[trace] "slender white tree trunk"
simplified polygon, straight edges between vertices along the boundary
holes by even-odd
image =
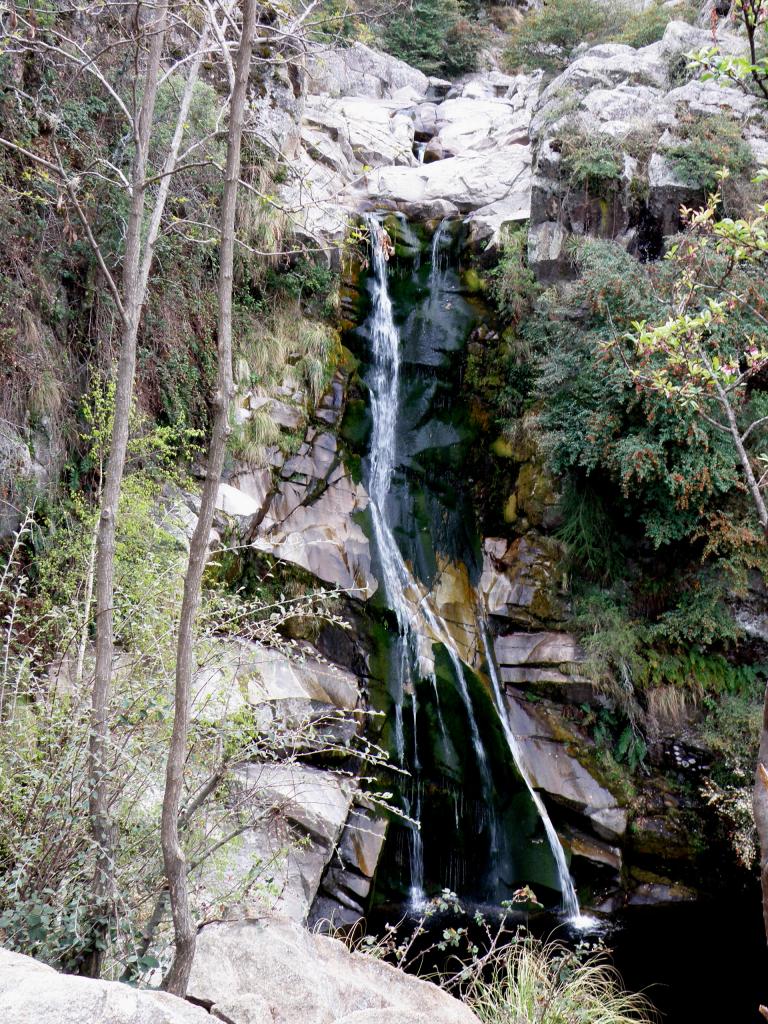
[[[149,39],[141,105],[135,127],[130,204],[123,267],[123,321],[115,395],[115,408],[110,450],[107,460],[98,527],[96,563],[96,662],[92,698],[89,758],[90,806],[91,825],[97,848],[97,859],[93,890],[94,907],[100,922],[94,929],[94,947],[85,972],[97,978],[101,971],[114,873],[114,837],[109,804],[108,768],[108,709],[112,670],[114,635],[113,599],[116,519],[127,446],[136,357],[136,342],[145,293],[141,286],[141,264],[148,157],[161,62],[167,26],[167,0],[159,0],[152,22],[145,25],[142,35]]]
[[[200,601],[201,584],[229,432],[229,407],[233,392],[232,349],[232,303],[235,224],[241,157],[241,148],[247,89],[256,21],[256,0],[244,0],[242,34],[236,65],[234,89],[231,95],[227,156],[221,213],[219,278],[218,283],[218,375],[214,417],[199,516],[191,542],[178,630],[173,731],[168,757],[162,814],[161,835],[165,870],[169,888],[175,940],[174,960],[163,984],[166,990],[180,996],[186,995],[196,944],[196,926],[189,903],[187,865],[179,834],[179,820],[191,709],[194,624]]]

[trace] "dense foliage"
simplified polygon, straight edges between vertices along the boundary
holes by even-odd
[[[392,16],[382,31],[381,41],[387,51],[430,75],[441,75],[452,77],[474,70],[485,39],[484,31],[480,24],[465,17],[458,0],[416,0],[409,8]]]
[[[584,44],[593,45],[604,42],[619,42],[635,47],[647,46],[661,38],[668,23],[673,19],[693,20],[699,14],[699,5],[693,2],[671,5],[655,0],[639,12],[636,5],[617,0],[595,3],[591,0],[547,0],[540,10],[535,11],[512,30],[505,54],[505,62],[511,71],[544,69],[551,72],[563,70],[568,64],[575,47]]]
[[[584,238],[572,246],[572,258],[580,280],[543,291],[536,300],[519,238],[512,237],[495,272],[495,298],[507,326],[499,341],[503,378],[483,382],[495,396],[496,423],[512,439],[534,414],[539,448],[550,473],[560,482],[559,534],[573,570],[586,588],[576,605],[576,625],[587,640],[595,676],[605,683],[626,677],[641,691],[667,684],[694,692],[755,692],[760,674],[737,663],[739,632],[727,607],[733,591],[744,590],[751,570],[765,568],[762,531],[742,485],[738,462],[727,436],[689,407],[671,407],[662,392],[638,386],[627,358],[612,344],[640,318],[663,319],[674,300],[678,268],[671,263],[641,264],[615,243]],[[739,339],[751,330],[749,309],[735,309],[723,329],[738,362]],[[758,268],[743,266],[738,287],[762,296],[766,287]],[[766,404],[758,383],[749,394],[753,416]],[[712,258],[707,266],[714,282],[722,267]],[[752,440],[760,448],[759,431]]]

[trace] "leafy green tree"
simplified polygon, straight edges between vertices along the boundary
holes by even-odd
[[[391,19],[382,35],[382,44],[387,51],[429,75],[458,75],[474,69],[484,36],[480,26],[463,18],[458,0],[415,0],[411,7]]]
[[[692,414],[726,439],[764,536],[768,540],[768,506],[764,492],[768,479],[768,458],[763,450],[768,442],[768,403],[765,398],[765,375],[768,370],[768,319],[764,313],[764,286],[768,254],[768,203],[761,205],[752,218],[717,220],[719,195],[714,193],[703,210],[688,214],[689,227],[682,241],[671,249],[668,258],[676,269],[674,298],[665,315],[650,322],[638,321],[627,339],[631,350],[626,365],[637,388],[657,394],[673,413]],[[768,935],[768,692],[767,688],[753,800],[753,807],[761,848],[761,878],[765,927]],[[718,289],[712,289],[713,268]]]
[[[670,408],[692,412],[726,438],[736,457],[762,529],[768,534],[768,509],[763,492],[768,475],[764,467],[766,456],[754,453],[754,443],[766,443],[768,422],[761,399],[760,379],[768,364],[768,321],[750,294],[733,285],[737,270],[762,271],[768,258],[767,203],[753,219],[715,219],[720,195],[714,192],[703,210],[693,213],[688,210],[689,228],[682,242],[672,247],[667,257],[676,268],[674,292],[668,316],[661,323],[636,322],[629,338],[635,356],[627,366],[636,385],[660,395]],[[710,275],[704,271],[713,259],[724,268],[718,294],[711,294]],[[733,322],[736,308],[746,317],[738,325]]]

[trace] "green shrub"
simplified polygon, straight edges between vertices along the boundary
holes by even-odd
[[[479,53],[485,41],[485,31],[479,24],[463,18],[458,0],[415,0],[406,11],[391,18],[383,32],[381,42],[386,51],[430,75],[458,75],[475,69]]]
[[[587,484],[580,486],[570,479],[564,490],[559,509],[562,520],[556,536],[565,544],[570,565],[589,578],[606,582],[614,581],[624,569],[625,560],[621,542],[617,535],[614,523],[600,494]]]
[[[753,870],[758,861],[759,846],[752,808],[752,792],[755,766],[759,748],[763,714],[763,680],[757,682],[751,692],[723,694],[716,700],[709,698],[703,702],[705,713],[703,739],[714,755],[711,770],[702,783],[702,795],[721,819],[737,861],[748,870]]]
[[[451,25],[446,34],[445,41],[445,54],[443,62],[443,70],[449,77],[458,76],[477,70],[480,55],[483,48],[488,43],[488,37],[484,28],[476,23],[465,18],[460,18]]]
[[[699,14],[700,4],[691,0],[671,6],[663,0],[655,0],[645,10],[632,12],[627,17],[624,29],[620,34],[617,41],[636,48],[644,47],[660,40],[663,36],[666,28],[671,20],[685,20],[693,23]]]
[[[568,1022],[583,1024],[641,1024],[653,1018],[652,1008],[643,996],[622,991],[620,977],[598,954],[584,959],[558,943],[543,943],[530,937],[511,945],[490,979],[474,982],[468,997],[468,1002],[483,1024],[564,1024]]]
[[[547,0],[543,8],[531,14],[512,30],[504,58],[507,68],[513,71],[542,69],[555,73],[566,68],[575,45],[586,43],[592,45],[605,42],[619,42],[635,47],[645,46],[661,38],[668,23],[674,18],[693,20],[698,12],[694,0],[671,8],[661,0],[657,0],[646,10],[638,12],[622,0]]]
[[[525,229],[508,230],[503,240],[502,253],[497,264],[490,273],[491,281],[491,294],[505,323],[515,326],[531,311],[538,291],[536,279],[528,265],[527,254],[527,233]]]
[[[570,185],[575,188],[581,188],[591,193],[603,193],[620,177],[623,166],[623,157],[621,144],[610,135],[574,128],[561,136],[562,167]]]
[[[667,150],[667,155],[677,174],[685,183],[710,193],[717,189],[717,173],[725,167],[735,176],[745,176],[753,165],[753,154],[741,135],[741,128],[736,120],[726,115],[706,115],[681,119],[678,129],[680,140]]]
[[[373,33],[365,13],[354,0],[324,0],[316,7],[316,12],[311,21],[310,35],[321,42],[338,44],[359,41],[369,45],[373,40]]]
[[[618,21],[610,5],[587,0],[550,0],[544,8],[527,16],[510,34],[510,40],[504,55],[504,63],[510,71],[543,69],[549,71],[559,71],[567,67],[572,49],[580,42],[595,43],[602,41],[618,28]]]

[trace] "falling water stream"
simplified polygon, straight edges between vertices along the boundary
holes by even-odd
[[[404,797],[404,811],[412,821],[409,833],[411,906],[417,908],[424,903],[424,847],[419,825],[422,811],[423,789],[418,745],[416,684],[419,676],[431,675],[440,727],[445,734],[435,671],[425,668],[424,650],[434,642],[442,644],[450,660],[458,694],[463,706],[480,779],[484,804],[488,808],[491,856],[495,856],[498,840],[496,819],[492,810],[493,779],[465,676],[465,668],[449,630],[408,567],[397,544],[387,510],[396,460],[396,444],[401,392],[401,339],[395,323],[388,282],[388,254],[385,234],[376,216],[369,214],[373,271],[370,328],[372,359],[370,382],[372,422],[369,488],[374,538],[379,556],[382,588],[398,625],[395,679],[391,680],[396,754],[402,767],[407,765],[413,777],[412,795]],[[476,625],[482,638],[493,689],[494,704],[510,755],[540,817],[556,867],[564,912],[572,924],[585,925],[561,844],[541,798],[535,789],[507,715],[501,685],[483,615]],[[450,240],[448,223],[443,221],[433,235],[426,315],[432,317],[441,298],[448,266],[444,250]],[[404,718],[405,699],[409,699],[413,721],[413,748],[406,762]]]
[[[517,738],[512,729],[504,697],[495,656],[485,621],[480,616],[479,625],[487,666],[492,685],[495,705],[513,761],[530,794],[541,819],[556,864],[562,896],[562,908],[570,923],[577,927],[587,927],[593,923],[592,919],[581,913],[577,896],[566,862],[564,850],[541,797],[534,785]]]

